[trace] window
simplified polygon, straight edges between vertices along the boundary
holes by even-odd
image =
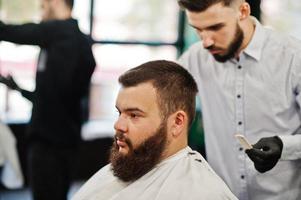
[[[176,1],[172,0],[151,0],[153,1],[145,0],[125,0],[127,1],[113,0],[108,1],[100,0],[96,0],[95,2],[93,30],[92,33],[93,38],[97,40],[107,40],[130,41],[149,41],[174,42],[177,40],[177,32],[178,22],[177,18],[178,14],[178,6]]]
[[[86,34],[90,34],[95,43],[93,46],[93,50],[97,63],[97,67],[93,75],[90,96],[90,119],[101,119],[105,117],[113,116],[114,110],[115,99],[118,89],[117,79],[120,74],[126,70],[153,59],[164,59],[175,60],[182,46],[181,40],[182,35],[179,31],[184,21],[181,17],[177,3],[177,1],[171,0],[122,0],[112,0],[108,1],[102,0],[75,0],[73,12],[73,17],[78,19],[81,30]],[[12,74],[17,82],[25,89],[34,90],[35,86],[35,71],[39,48],[34,46],[18,45],[12,43],[0,42],[0,73],[5,75]],[[40,18],[40,0],[2,0],[0,7],[0,16],[3,21],[9,23],[22,23],[31,21],[38,22]],[[0,84],[0,109],[1,117],[13,120],[27,121],[31,114],[31,103],[22,97],[19,93],[9,90],[4,86]]]
[[[264,25],[266,25],[270,26],[275,29],[284,33],[289,34],[297,38],[301,39],[301,5],[300,0],[288,0],[284,1],[278,0],[263,0],[261,4],[261,12],[262,10],[261,18]]]
[[[85,33],[86,34],[90,34],[90,13],[91,5],[90,7],[91,1],[92,0],[75,0],[73,9],[72,16],[78,20],[81,31]]]
[[[39,48],[34,46],[18,45],[2,41],[0,44],[0,73],[4,75],[11,74],[19,85],[24,88],[30,90],[34,90],[34,78],[37,55],[38,55]],[[37,22],[39,19],[39,0],[29,0],[25,1],[21,0],[1,0],[0,15],[3,22],[8,23],[23,23],[31,21]],[[14,91],[11,91],[1,84],[0,85],[0,117],[16,121],[26,121],[29,119],[31,107],[31,103],[25,99],[18,93]]]
[[[118,88],[117,79],[120,74],[130,68],[154,59],[164,59],[175,60],[177,56],[179,46],[178,41],[179,35],[178,31],[179,23],[179,9],[176,1],[172,0],[164,0],[166,1],[156,0],[151,1],[145,0],[128,0],[124,1],[114,0],[109,1],[99,0],[94,0],[92,5],[93,13],[93,22],[91,25],[91,35],[95,42],[93,49],[94,54],[97,61],[97,68],[93,76],[90,99],[90,119],[98,119],[107,118],[114,115],[115,98],[117,93]]]

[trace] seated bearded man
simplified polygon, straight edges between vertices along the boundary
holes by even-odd
[[[197,200],[204,199],[208,200],[237,199],[231,192],[225,184],[215,173],[200,154],[188,147],[188,131],[195,115],[195,100],[198,89],[192,76],[183,68],[175,63],[167,61],[153,61],[141,65],[124,73],[119,79],[121,86],[116,102],[116,107],[119,113],[119,117],[114,126],[116,133],[110,156],[110,163],[95,174],[74,196],[72,200],[121,200],[161,200],[178,199]]]

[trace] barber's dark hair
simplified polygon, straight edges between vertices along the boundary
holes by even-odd
[[[73,9],[74,1],[75,0],[64,0],[67,6],[72,10]]]
[[[162,119],[166,119],[170,115],[178,110],[183,110],[188,116],[188,125],[191,126],[195,116],[195,102],[196,94],[198,91],[197,85],[195,81],[188,71],[181,66],[173,62],[164,60],[157,60],[148,62],[129,70],[123,74],[119,78],[119,83],[124,87],[131,87],[136,86],[142,83],[151,82],[157,92],[157,100],[159,108],[161,113]]]
[[[211,6],[218,3],[223,3],[224,6],[228,6],[233,5],[231,4],[237,0],[178,0],[178,3],[181,8],[186,9],[192,12],[202,12],[204,11]]]

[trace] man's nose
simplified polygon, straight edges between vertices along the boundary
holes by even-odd
[[[127,130],[127,120],[121,115],[120,115],[114,125],[114,129],[119,132],[126,132]]]
[[[203,47],[206,48],[210,47],[210,46],[214,45],[214,41],[210,33],[203,31],[205,32],[199,33],[202,40]]]

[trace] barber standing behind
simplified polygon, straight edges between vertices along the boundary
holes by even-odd
[[[8,25],[0,23],[0,40],[12,42],[20,44],[37,45],[41,47],[38,63],[36,77],[36,88],[34,92],[25,91],[18,86],[11,77],[1,79],[1,81],[8,86],[21,92],[23,96],[32,101],[33,105],[32,114],[28,132],[30,144],[28,159],[29,167],[29,181],[33,194],[34,200],[63,200],[67,199],[67,194],[71,181],[71,172],[73,167],[80,140],[80,134],[82,118],[81,107],[81,101],[88,93],[91,76],[94,70],[96,64],[93,56],[89,40],[79,29],[77,21],[71,18],[71,13],[73,5],[73,0],[41,0],[42,10],[42,22],[38,24]]]
[[[301,94],[301,42],[289,36],[283,36],[262,26],[255,18],[250,15],[250,5],[244,0],[178,0],[179,4],[185,11],[190,25],[195,28],[202,41],[194,45],[181,57],[180,62],[191,72],[198,84],[202,107],[205,132],[206,154],[209,163],[213,168],[224,180],[236,196],[241,200],[301,200],[301,135],[298,130],[301,125],[300,116]],[[254,144],[251,150],[244,151],[234,137],[236,133],[244,135]]]

